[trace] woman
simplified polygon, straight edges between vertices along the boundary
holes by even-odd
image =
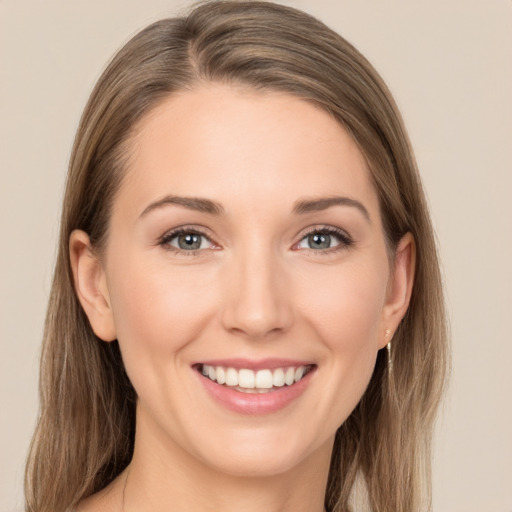
[[[71,158],[62,218],[59,253],[47,318],[41,373],[42,414],[33,440],[26,481],[27,511],[257,510],[348,511],[358,488],[365,494],[369,511],[416,511],[429,504],[429,444],[432,424],[444,381],[446,340],[442,290],[433,234],[414,159],[397,108],[377,72],[350,44],[312,17],[293,9],[264,2],[212,2],[199,6],[186,17],[159,21],[139,33],[116,55],[96,85],[81,120]]]

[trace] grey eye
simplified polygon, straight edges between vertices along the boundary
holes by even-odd
[[[331,247],[331,236],[324,234],[313,234],[308,236],[308,244],[310,248],[315,249],[325,249]]]
[[[338,236],[329,234],[325,232],[315,232],[317,233],[312,233],[304,237],[300,242],[298,246],[300,248],[310,249],[317,250],[328,249],[340,245],[340,241]]]
[[[176,235],[169,241],[169,245],[185,251],[190,251],[202,249],[209,247],[208,241],[204,235],[199,234],[190,232],[191,233],[183,233]]]

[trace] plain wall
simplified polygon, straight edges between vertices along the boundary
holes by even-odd
[[[314,14],[341,33],[368,57],[389,84],[403,113],[421,169],[440,244],[453,334],[453,373],[436,435],[434,475],[434,511],[439,512],[512,512],[512,320],[512,155],[512,2],[508,0],[433,0],[427,3],[404,0],[297,0],[285,2]],[[192,2],[171,0],[0,0],[0,382],[0,511],[21,510],[23,465],[37,412],[38,355],[54,259],[61,197],[70,149],[81,111],[95,80],[114,51],[141,27],[156,19],[175,14]]]

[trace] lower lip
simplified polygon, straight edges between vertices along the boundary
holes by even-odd
[[[286,407],[302,395],[305,391],[311,379],[314,369],[298,382],[290,386],[284,386],[276,390],[265,393],[244,393],[219,384],[211,380],[195,370],[202,384],[210,396],[218,403],[228,409],[237,413],[251,415],[274,413]]]

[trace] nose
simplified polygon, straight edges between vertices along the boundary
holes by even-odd
[[[229,266],[228,275],[225,281],[225,298],[222,314],[222,321],[224,328],[231,332],[254,340],[267,338],[280,332],[286,331],[291,325],[293,316],[292,312],[290,291],[287,286],[283,270],[278,261],[265,251],[260,251],[249,256],[242,255]]]

